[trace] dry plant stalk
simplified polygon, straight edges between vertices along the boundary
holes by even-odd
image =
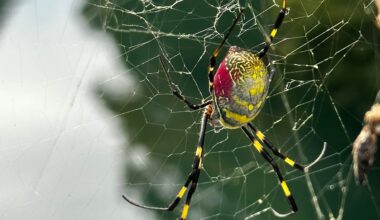
[[[353,144],[352,155],[353,153],[353,163],[354,173],[358,184],[362,184],[366,182],[366,175],[368,171],[373,165],[375,159],[375,155],[377,150],[377,136],[380,135],[380,92],[379,92],[376,99],[376,103],[372,106],[370,110],[365,113],[364,120],[365,124]]]
[[[379,29],[380,27],[380,0],[375,0],[375,4],[377,9],[376,24]]]

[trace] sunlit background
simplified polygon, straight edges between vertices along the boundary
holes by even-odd
[[[222,52],[226,51],[229,45],[237,45],[255,51],[259,50],[277,15],[281,1],[183,1],[167,0],[158,1],[88,0],[20,0],[16,1],[0,1],[0,65],[1,71],[0,96],[2,104],[0,110],[0,219],[175,219],[179,217],[182,204],[173,214],[144,210],[131,206],[121,198],[122,193],[141,203],[156,206],[165,206],[174,198],[191,168],[199,128],[200,112],[191,112],[171,95],[158,61],[160,56],[164,58],[173,78],[186,95],[196,103],[208,97],[207,67],[210,55],[222,38],[240,6],[246,8],[242,21],[237,26]],[[327,149],[321,160],[306,174],[291,169],[276,159],[299,205],[299,213],[285,217],[291,219],[380,219],[380,157],[369,174],[369,184],[359,187],[355,183],[351,167],[351,144],[361,128],[363,115],[370,107],[379,88],[379,32],[374,24],[376,13],[374,0],[318,0],[296,1],[288,0],[289,13],[269,54],[270,67],[274,75],[268,100],[261,114],[254,122],[283,151],[305,164],[313,162],[326,143]],[[210,125],[207,131],[204,166],[198,189],[193,198],[189,219],[260,219],[280,219],[269,210],[286,213],[289,208],[270,166],[254,151],[240,130],[214,132]]]
[[[149,213],[141,212],[125,205],[121,198],[124,167],[126,163],[123,151],[127,138],[119,128],[119,121],[102,106],[94,89],[104,80],[119,92],[121,98],[132,82],[128,78],[127,71],[119,59],[115,44],[110,37],[101,32],[91,30],[86,20],[81,17],[81,12],[84,2],[76,1],[26,0],[3,2],[0,49],[1,87],[0,95],[2,103],[0,110],[1,125],[0,144],[1,153],[0,168],[0,219],[129,219],[139,212],[142,219],[148,219]]]

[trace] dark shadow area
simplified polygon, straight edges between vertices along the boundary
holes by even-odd
[[[15,7],[12,7],[16,4],[17,4],[21,2],[17,0],[16,1],[4,0],[0,0],[0,27],[2,27],[7,20],[7,16],[9,16],[11,12],[12,13],[11,9]]]

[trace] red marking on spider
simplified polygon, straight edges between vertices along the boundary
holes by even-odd
[[[226,61],[224,58],[214,76],[214,86],[215,96],[218,97],[230,97],[232,89],[233,83],[230,73],[226,66]]]

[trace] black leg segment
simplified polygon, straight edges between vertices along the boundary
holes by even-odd
[[[273,169],[277,175],[279,181],[282,189],[291,206],[293,212],[297,212],[298,208],[292,195],[290,190],[279,169],[278,166],[270,155],[263,147],[262,143],[254,138],[253,134],[251,134],[247,128],[243,126],[242,129],[246,135],[250,140],[251,141],[253,146],[261,155],[268,163],[270,163]]]

